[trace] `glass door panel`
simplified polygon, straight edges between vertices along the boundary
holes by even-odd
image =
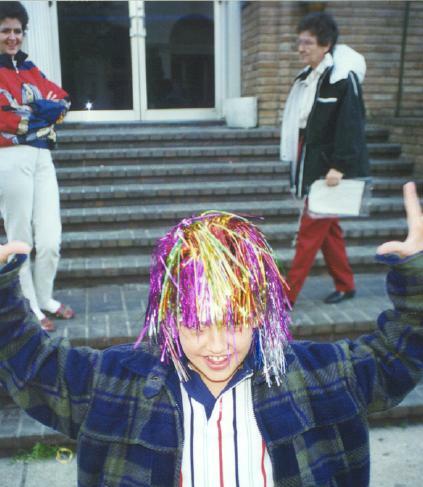
[[[145,45],[146,73],[147,110],[166,109],[214,108],[215,104],[214,19],[214,6],[212,1],[203,1],[199,2],[189,1],[145,1],[145,28],[146,32]]]
[[[62,85],[70,94],[72,102],[71,112],[67,116],[67,121],[181,120],[216,119],[221,106],[223,51],[221,40],[222,12],[218,1],[56,1],[54,3],[59,35],[59,46],[55,55],[61,66]]]
[[[132,83],[133,77],[130,38],[130,22],[128,2],[122,1],[62,1],[57,3],[57,10],[59,31],[62,80],[63,87],[70,93],[72,102],[72,110],[133,110],[133,92]]]

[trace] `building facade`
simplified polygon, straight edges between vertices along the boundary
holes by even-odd
[[[246,2],[242,14],[242,93],[259,97],[259,124],[264,125],[276,125],[279,121],[279,117],[293,79],[301,67],[296,50],[296,26],[301,17],[310,11],[324,9],[332,13],[338,22],[340,33],[339,43],[346,43],[366,57],[367,71],[363,87],[368,117],[372,119],[395,117],[423,117],[423,58],[421,48],[421,40],[423,33],[423,2],[413,1],[341,1],[319,2],[256,2]]]
[[[339,42],[348,44],[366,57],[367,73],[363,88],[369,118],[375,120],[423,118],[423,59],[421,51],[421,40],[423,33],[423,1],[342,1],[320,2],[290,1],[141,1],[23,1],[31,15],[26,47],[34,60],[46,73],[70,92],[73,104],[68,121],[221,120],[224,116],[225,99],[243,96],[258,97],[258,126],[277,126],[292,80],[301,67],[295,47],[296,26],[300,17],[312,10],[325,9],[333,13],[338,22],[341,34]]]
[[[216,120],[222,119],[224,99],[241,96],[241,44],[241,2],[201,1],[197,2],[187,1],[59,1],[24,1],[30,17],[26,48],[35,62],[44,70],[47,76],[59,83],[72,95],[72,110],[67,120],[76,121]]]

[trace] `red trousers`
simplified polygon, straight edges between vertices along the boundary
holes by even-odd
[[[318,250],[321,249],[329,272],[333,279],[336,291],[350,291],[355,288],[353,273],[346,254],[345,243],[342,230],[339,224],[339,218],[311,218],[308,214],[306,206],[300,221],[300,226],[297,238],[296,251],[287,279],[290,289],[288,296],[292,304],[295,303],[296,299],[313,264]]]

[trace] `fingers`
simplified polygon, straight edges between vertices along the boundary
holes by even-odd
[[[52,92],[54,91],[49,91],[47,95],[46,99],[51,100],[55,100],[57,97],[57,95]]]
[[[339,184],[340,180],[333,178],[326,178],[326,184],[331,187],[335,186]]]
[[[338,185],[341,180],[344,174],[340,172],[332,168],[331,168],[326,175],[325,180],[327,185],[330,186],[334,186]]]
[[[417,193],[416,186],[414,182],[407,182],[403,188],[404,200],[405,210],[406,208],[407,221],[409,229],[410,230],[416,226],[416,225],[421,224],[422,215],[422,211]]]
[[[4,245],[0,246],[0,263],[5,263],[11,255],[18,254],[29,254],[32,248],[27,244],[23,242],[16,241],[12,241]]]
[[[377,254],[384,254],[393,253],[397,254],[401,257],[406,257],[417,253],[423,251],[423,216],[421,207],[415,184],[414,182],[409,182],[403,186],[404,200],[404,204],[406,212],[408,227],[408,236],[404,242],[395,241],[391,241],[381,245],[377,249]]]

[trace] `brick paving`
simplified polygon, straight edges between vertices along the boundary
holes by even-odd
[[[92,344],[96,346],[99,339],[104,343],[114,343],[133,339],[140,329],[147,299],[148,285],[135,283],[131,284],[102,286],[85,288],[71,288],[59,290],[55,293],[58,299],[71,305],[77,313],[76,318],[70,322],[55,320],[58,330],[53,336],[61,336],[69,338],[79,344]],[[384,274],[358,274],[356,278],[357,282],[357,293],[356,298],[337,305],[324,305],[321,300],[332,290],[330,277],[324,276],[313,276],[308,279],[293,312],[293,332],[300,337],[335,335],[340,336],[344,333],[351,334],[371,329],[378,314],[390,305],[384,290]]]

